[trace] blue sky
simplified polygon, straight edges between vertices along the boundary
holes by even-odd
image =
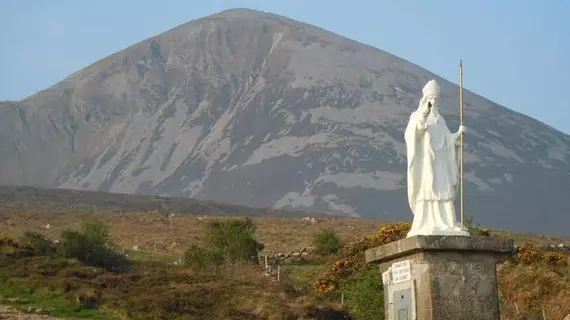
[[[312,24],[384,50],[417,64],[453,82],[458,82],[458,61],[463,58],[465,87],[498,103],[538,119],[566,133],[570,131],[570,77],[570,0],[525,1],[503,0],[473,0],[469,1],[447,0],[352,0],[348,1],[334,0],[201,0],[113,0],[84,1],[70,0],[0,0],[0,100],[18,100],[56,83],[75,71],[130,45],[194,19],[231,8],[241,7],[267,11]]]

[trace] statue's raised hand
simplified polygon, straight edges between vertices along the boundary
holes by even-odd
[[[458,130],[455,134],[456,143],[459,143],[461,137],[466,131],[466,127],[462,125],[460,125]]]
[[[466,128],[465,126],[461,125],[460,125],[458,130],[457,133],[458,136],[465,133],[467,129]]]
[[[422,113],[423,118],[426,119],[430,112],[432,107],[430,103],[428,102],[426,98],[422,98],[420,102],[420,110]]]

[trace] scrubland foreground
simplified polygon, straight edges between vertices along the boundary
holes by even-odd
[[[17,311],[26,314],[27,319],[56,319],[50,317],[95,319],[384,319],[381,277],[376,267],[364,264],[364,250],[405,237],[410,225],[406,223],[383,223],[363,220],[335,218],[250,218],[176,216],[154,213],[100,214],[35,214],[29,213],[0,213],[0,230],[4,231],[0,239],[0,313],[10,310],[15,320]],[[502,319],[556,319],[561,319],[570,313],[570,269],[564,240],[530,235],[518,235],[477,228],[469,221],[471,232],[478,235],[515,238],[519,248],[514,256],[498,266]]]

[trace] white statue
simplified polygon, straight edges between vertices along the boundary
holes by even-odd
[[[407,237],[418,235],[469,235],[466,229],[461,227],[457,222],[454,203],[459,183],[459,152],[460,136],[466,131],[462,125],[456,134],[450,132],[444,119],[438,111],[438,100],[440,96],[440,88],[435,80],[430,80],[422,90],[423,96],[420,101],[418,109],[411,114],[405,133],[405,140],[407,148],[407,188],[409,205],[414,215],[412,226]]]

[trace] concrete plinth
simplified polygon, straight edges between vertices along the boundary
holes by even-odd
[[[397,241],[366,251],[366,262],[379,264],[383,276],[385,296],[386,319],[451,320],[499,319],[499,307],[496,272],[496,263],[514,253],[513,240],[473,236],[415,236]]]

